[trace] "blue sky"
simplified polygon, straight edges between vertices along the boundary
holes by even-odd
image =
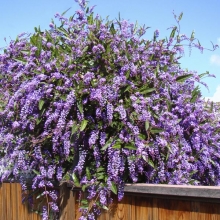
[[[220,1],[218,0],[170,0],[127,0],[91,0],[89,5],[96,5],[95,12],[99,14],[104,18],[109,15],[111,19],[117,18],[120,11],[121,18],[135,22],[141,25],[145,24],[151,27],[148,32],[147,37],[151,38],[154,30],[159,29],[161,37],[169,36],[169,32],[168,27],[175,25],[175,21],[172,14],[173,9],[177,15],[183,12],[183,17],[181,23],[181,33],[190,35],[194,29],[195,35],[204,47],[211,48],[210,40],[215,44],[220,44]],[[35,26],[40,26],[42,30],[47,29],[51,20],[57,12],[61,13],[70,7],[72,9],[68,12],[67,16],[74,14],[78,7],[74,0],[40,0],[36,1],[24,0],[17,1],[11,0],[0,0],[1,9],[0,18],[0,48],[6,46],[10,39],[15,39],[18,34],[22,32],[27,32],[32,33]],[[182,68],[186,68],[197,71],[199,73],[209,72],[216,75],[216,78],[206,78],[204,81],[209,85],[209,92],[205,87],[201,86],[202,93],[204,97],[208,97],[215,101],[220,101],[220,49],[213,52],[206,51],[202,54],[194,48],[189,57],[189,50],[186,48],[184,57],[180,60]],[[6,43],[3,39],[6,38]]]

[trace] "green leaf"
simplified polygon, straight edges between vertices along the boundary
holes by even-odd
[[[179,21],[182,19],[183,13],[182,11],[178,18],[178,22]]]
[[[71,134],[75,134],[77,131],[79,127],[77,124],[73,124],[72,127]]]
[[[92,179],[91,178],[91,175],[89,167],[86,167],[86,175],[88,180]]]
[[[199,74],[199,78],[203,78],[205,76],[209,75],[209,71],[204,72],[206,73]]]
[[[27,62],[27,61],[21,58],[11,58],[14,60],[23,64],[26,64]]]
[[[64,28],[58,27],[56,30],[63,34],[65,37],[66,38],[70,39],[67,37],[69,36],[68,33]],[[69,45],[64,45],[67,46]]]
[[[42,118],[39,119],[38,117],[36,120],[36,125],[40,124],[40,123],[42,120]]]
[[[44,192],[40,194],[35,198],[37,199],[42,198],[40,197],[44,196]]]
[[[105,178],[105,173],[101,172],[103,173],[98,173],[97,176],[97,180],[104,180]]]
[[[35,54],[36,54],[37,57],[40,56],[42,49],[42,42],[40,41],[38,41],[37,46],[38,49]]]
[[[195,185],[195,182],[198,182],[194,179],[192,179],[187,183],[190,185]]]
[[[112,148],[116,149],[120,149],[121,148],[121,144],[119,143],[117,143],[113,145]]]
[[[193,29],[190,39],[192,42],[195,38],[195,33]]]
[[[105,170],[105,168],[101,167],[100,166],[97,170],[97,172],[101,172]]]
[[[181,123],[182,119],[181,118],[177,120],[177,124],[179,124],[180,121]]]
[[[149,121],[146,120],[145,123],[145,130],[147,131],[149,128]]]
[[[40,173],[39,171],[33,170],[32,171],[37,175],[41,174]]]
[[[164,131],[164,129],[158,128],[151,128],[150,132],[153,134],[159,133]]]
[[[108,211],[109,210],[107,206],[102,206],[103,209]]]
[[[212,163],[213,166],[217,165],[215,163],[212,159],[211,159],[208,160]]]
[[[170,38],[174,38],[176,30],[177,30],[177,27],[174,27],[170,35]]]
[[[213,112],[214,102],[212,100],[211,103],[210,110],[208,111]]]
[[[142,158],[147,162],[148,162],[148,158],[144,155],[142,155]]]
[[[117,195],[117,187],[114,182],[111,182],[111,191],[115,194]]]
[[[38,104],[39,111],[40,110],[42,110],[42,108],[45,102],[44,100],[40,100]]]
[[[87,210],[88,209],[88,205],[83,205],[79,207],[82,209],[86,209]]]
[[[140,92],[141,94],[145,94],[153,92],[157,89],[153,88],[150,88],[148,89],[143,90],[145,91]]]
[[[192,103],[194,103],[201,94],[199,86],[196,86],[192,92],[192,97],[190,101]]]
[[[151,167],[155,168],[155,166],[152,160],[151,161],[149,157],[147,162]]]
[[[131,88],[130,84],[129,87],[128,85],[124,91],[124,93],[128,91],[129,91],[130,87]]]
[[[88,185],[83,185],[82,188],[82,190],[84,193]]]
[[[30,51],[28,50],[21,50],[22,53],[26,55],[30,54]],[[25,62],[25,60],[22,61]]]
[[[65,15],[71,8],[72,7],[69,8],[61,14],[61,16]]]
[[[116,32],[114,26],[114,24],[112,23],[110,28],[110,32],[114,35]]]
[[[94,60],[91,60],[87,63],[91,66],[95,65],[94,64]]]
[[[167,104],[168,111],[171,111],[172,107],[172,102],[171,102],[168,100],[166,100],[166,104]]]
[[[88,50],[88,46],[86,46],[82,51],[82,53],[84,53]]]
[[[165,147],[167,147],[169,152],[172,153],[173,153],[171,146],[169,144]]]
[[[86,15],[89,11],[89,7],[87,7],[86,10]]]
[[[149,58],[150,61],[153,60],[154,54],[152,54]]]
[[[143,140],[146,140],[146,136],[143,134],[139,134],[138,137]]]
[[[125,145],[125,149],[126,148],[130,150],[137,150],[137,149],[134,145],[130,144],[129,145]]]
[[[83,114],[83,106],[81,102],[77,102],[77,106],[81,114]]]
[[[87,17],[88,24],[92,25],[93,23],[93,13],[91,14]]]
[[[176,79],[177,82],[184,82],[184,81],[194,75],[192,74],[185,74],[187,75],[178,76]]]
[[[81,202],[81,204],[86,205],[88,205],[88,200],[84,199],[82,199]]]
[[[163,69],[164,72],[167,72],[168,68],[168,66],[166,64]]]
[[[88,123],[88,120],[85,120],[85,119],[81,122],[80,131],[83,131],[86,127]]]
[[[73,181],[75,186],[78,187],[80,187],[80,184],[78,179],[75,173],[73,173],[72,176]]]
[[[112,136],[101,149],[102,150],[106,150],[111,142],[113,141],[113,140]]]

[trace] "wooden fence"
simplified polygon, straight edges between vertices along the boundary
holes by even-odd
[[[115,200],[109,211],[103,212],[98,218],[98,220],[220,220],[220,187],[200,187],[178,186],[155,185],[139,184],[134,185],[129,185],[125,187],[125,198],[119,203]],[[17,183],[3,183],[0,187],[0,220],[40,220],[41,216],[37,215],[36,213],[30,212],[30,207],[26,204],[21,204],[21,186]],[[60,189],[61,200],[60,198],[60,216],[59,220],[76,220],[80,217],[78,200],[79,191],[71,191],[67,186],[63,186]]]

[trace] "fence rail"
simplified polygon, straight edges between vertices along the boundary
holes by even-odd
[[[119,204],[115,198],[113,205],[112,203],[110,210],[102,213],[98,218],[98,220],[220,220],[220,187],[198,187],[176,186],[156,185],[139,184],[135,185],[125,186],[125,197]],[[22,200],[20,183],[4,183],[0,185],[0,220],[40,220],[41,216],[31,212],[27,204],[22,204],[21,200]],[[80,217],[78,199],[79,190],[72,191],[65,185],[60,188],[60,198],[59,205],[61,210],[59,220],[76,220]]]

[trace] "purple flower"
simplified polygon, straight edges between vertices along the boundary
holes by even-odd
[[[89,145],[90,147],[95,144],[98,138],[98,136],[99,132],[97,131],[92,131],[92,132],[89,139]]]
[[[42,220],[48,220],[48,214],[47,207],[45,206],[43,206],[42,216]]]
[[[12,128],[15,129],[20,127],[20,126],[19,122],[15,121],[14,121],[12,125]]]
[[[92,72],[87,72],[83,77],[83,79],[86,85],[88,85],[90,82],[94,77],[94,73]]]
[[[122,105],[118,106],[115,110],[115,111],[119,112],[120,116],[120,117],[123,121],[126,117],[127,116],[126,111]]]
[[[60,167],[57,167],[57,175],[56,176],[58,181],[60,181],[61,180],[63,175],[62,176],[63,171],[62,167],[58,166]]]
[[[160,37],[159,36],[159,30],[156,30],[154,33],[156,38]]]
[[[112,121],[113,117],[113,105],[110,103],[108,103],[107,106],[107,119],[110,121]]]

